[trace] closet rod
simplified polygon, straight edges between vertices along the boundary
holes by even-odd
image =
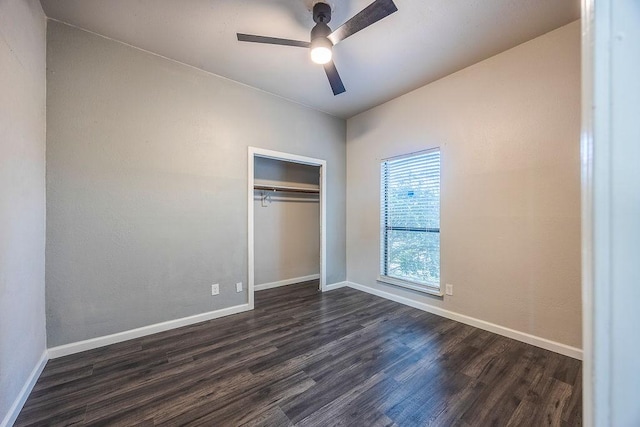
[[[284,192],[303,193],[318,194],[320,190],[319,189],[307,188],[298,187],[276,186],[254,185],[254,190],[259,190],[271,191],[278,192],[276,191]]]

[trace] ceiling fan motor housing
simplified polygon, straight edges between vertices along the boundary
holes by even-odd
[[[326,38],[332,32],[327,24],[331,19],[331,7],[326,3],[319,2],[314,5],[313,12],[313,18],[316,25],[312,28],[310,38],[312,42],[317,39],[322,38]],[[329,41],[329,45],[333,46],[332,45]]]
[[[331,30],[326,23],[318,23],[312,28],[311,33],[310,39],[312,41],[318,38],[326,38],[330,33],[331,35]]]

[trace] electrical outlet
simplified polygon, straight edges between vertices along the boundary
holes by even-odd
[[[219,284],[212,284],[211,287],[211,295],[219,295]]]
[[[242,282],[238,282],[237,284],[236,282],[236,292],[242,292],[243,287]]]
[[[451,284],[446,284],[446,288],[445,291],[446,295],[448,295],[452,296],[453,294],[453,285]]]

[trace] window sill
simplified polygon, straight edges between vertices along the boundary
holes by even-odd
[[[418,284],[411,282],[407,281],[386,276],[378,276],[377,281],[382,283],[389,284],[405,288],[424,293],[431,295],[438,296],[442,297],[444,294],[441,289],[437,286],[422,284]]]

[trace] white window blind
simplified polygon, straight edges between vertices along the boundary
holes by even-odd
[[[436,149],[393,159],[384,160],[381,165],[381,279],[387,278],[396,279],[427,288],[440,288],[440,149]]]

